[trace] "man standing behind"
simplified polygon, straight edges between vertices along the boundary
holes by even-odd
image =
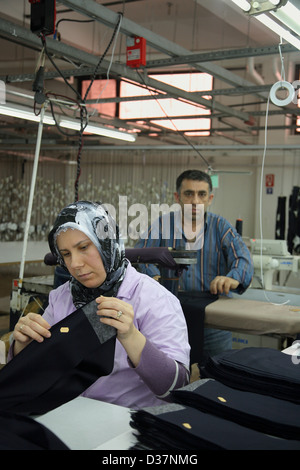
[[[164,237],[163,224],[164,216],[160,216],[160,221],[150,228],[147,235],[138,241],[136,248],[166,246],[179,249],[197,249],[197,263],[189,266],[180,277],[179,289],[185,291],[209,292],[213,294],[230,295],[230,290],[241,294],[247,289],[251,282],[253,274],[253,265],[249,251],[242,239],[233,226],[223,217],[207,211],[214,198],[211,177],[207,174],[199,170],[185,170],[176,180],[175,200],[181,207],[180,215],[181,223],[179,237],[178,232],[178,215],[167,219],[172,221],[168,238]],[[212,356],[232,347],[232,332],[208,328],[204,328],[204,352]],[[142,268],[144,272],[152,277],[158,274],[153,264]],[[204,210],[204,225],[203,218],[198,222],[200,209]],[[202,241],[198,248],[194,238]],[[191,210],[184,211],[187,203]]]

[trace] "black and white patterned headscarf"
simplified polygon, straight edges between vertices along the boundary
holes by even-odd
[[[60,232],[70,229],[76,229],[81,231],[90,238],[100,253],[107,276],[103,284],[96,288],[87,288],[80,283],[75,278],[71,277],[71,291],[74,305],[78,308],[86,304],[100,295],[115,296],[124,277],[128,261],[125,257],[125,250],[123,242],[120,238],[119,229],[116,223],[107,211],[103,205],[87,201],[78,201],[67,206],[60,212],[48,237],[49,246],[52,254],[56,256],[61,266],[66,267],[57,247],[56,239]]]

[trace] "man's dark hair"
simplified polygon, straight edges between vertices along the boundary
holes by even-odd
[[[206,173],[200,170],[186,170],[177,177],[176,184],[176,190],[178,194],[180,191],[181,185],[183,180],[186,179],[198,181],[204,181],[208,183],[209,187],[209,191],[212,192],[213,187],[212,186],[212,181],[209,175]]]

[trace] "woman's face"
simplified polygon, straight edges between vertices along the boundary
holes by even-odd
[[[59,251],[70,274],[77,280],[86,287],[91,288],[96,288],[103,284],[106,278],[106,272],[100,255],[96,247],[90,239],[81,231],[74,229],[68,229],[65,231],[61,231],[57,237],[57,246]]]

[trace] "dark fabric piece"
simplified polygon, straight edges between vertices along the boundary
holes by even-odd
[[[269,395],[281,399],[289,400],[300,404],[300,358],[290,356],[275,349],[267,348],[245,348],[240,350],[233,350],[227,351],[208,359],[204,366],[200,367],[200,374],[201,378],[213,378],[231,387],[247,391]]]
[[[232,450],[277,450],[300,449],[300,442],[272,437],[221,418],[200,411],[194,408],[171,405],[169,406],[144,409],[132,413],[130,425],[138,431],[137,439],[141,445],[156,450]],[[139,445],[133,447],[138,449]]]
[[[300,237],[300,186],[294,186],[291,194],[289,198],[289,217],[288,228],[287,241],[288,249],[289,253],[293,254],[295,247],[295,240],[296,236]]]
[[[190,364],[198,363],[202,363],[203,356],[204,336],[204,330],[205,310],[206,306],[219,299],[218,295],[215,295],[208,292],[188,291],[178,291],[178,298],[180,302],[186,319],[188,331],[189,341],[191,347],[190,360]]]
[[[47,338],[41,343],[33,341],[0,371],[0,411],[11,411],[29,414],[43,414],[78,396],[101,376],[109,374],[113,369],[116,334],[115,329],[101,323],[96,313],[96,303],[92,302],[86,306],[77,310],[51,328],[51,338]],[[61,332],[61,328],[68,329],[68,332]]]
[[[55,434],[40,423],[29,417],[7,412],[0,412],[0,450],[70,450]]]
[[[180,403],[185,406],[191,406],[201,411],[221,417],[258,431],[275,436],[286,439],[300,440],[300,408],[298,404],[255,393],[237,390],[232,388],[212,379],[208,379],[205,383],[201,380],[188,385],[180,389],[172,391],[171,394],[175,402]]]
[[[178,267],[170,251],[167,247],[157,247],[153,248],[130,248],[125,249],[125,255],[128,260],[132,263],[152,263],[150,264],[156,263],[162,266],[174,269]]]
[[[286,215],[286,197],[280,196],[279,198],[278,196],[278,201],[276,217],[275,232],[275,239],[285,240]]]

